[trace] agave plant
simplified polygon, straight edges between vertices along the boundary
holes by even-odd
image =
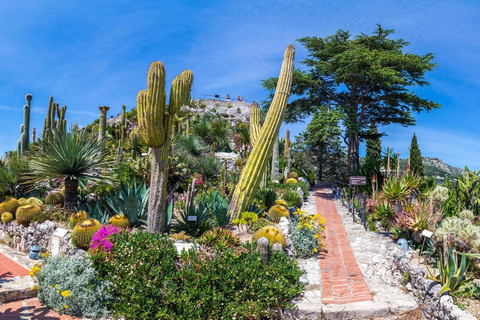
[[[147,215],[148,214],[147,207],[149,194],[149,190],[143,182],[138,187],[135,181],[130,185],[122,183],[118,192],[113,194],[105,199],[109,206],[116,214],[120,214],[128,217],[132,225],[138,225],[146,223]]]
[[[395,216],[395,211],[394,209],[388,202],[384,201],[385,202],[381,202],[376,206],[375,207],[375,218],[378,219],[389,219]]]
[[[88,216],[99,221],[102,224],[107,224],[110,217],[110,214],[108,206],[107,206],[101,201],[95,201],[95,203],[93,204],[87,204],[87,210]]]
[[[201,141],[196,137],[191,135],[189,136],[179,135],[181,136],[178,136],[175,142],[175,149],[179,151],[177,152],[185,153],[193,157],[200,157],[204,153],[206,148],[205,147]]]
[[[408,182],[400,178],[393,177],[385,180],[382,188],[383,196],[386,199],[393,202],[400,202],[406,199],[410,195],[413,190],[409,186]]]
[[[68,133],[61,133],[55,130],[51,139],[41,140],[39,152],[34,157],[30,158],[29,165],[31,172],[25,174],[25,179],[30,183],[43,180],[49,180],[57,178],[64,179],[65,185],[65,209],[70,210],[74,210],[77,200],[79,179],[89,180],[91,182],[99,182],[112,183],[112,177],[107,175],[103,175],[99,173],[107,167],[113,166],[114,161],[108,158],[108,152],[103,146],[103,142],[99,141],[85,130],[81,130],[73,126]]]
[[[215,190],[215,191],[210,190],[199,195],[197,202],[198,201],[201,202],[203,206],[207,208],[207,212],[212,218],[216,226],[224,228],[228,225],[230,221],[230,217],[228,215],[228,210],[229,202],[228,198],[223,196],[219,191]]]
[[[435,275],[426,264],[429,275],[426,277],[429,279],[441,283],[443,286],[439,294],[440,295],[444,293],[449,291],[453,292],[458,289],[462,286],[472,281],[466,277],[466,271],[469,265],[469,260],[467,263],[466,254],[462,253],[460,262],[459,264],[458,258],[458,254],[452,250],[450,246],[447,259],[445,260],[442,259],[443,254],[440,254],[440,257],[437,263],[439,274]]]

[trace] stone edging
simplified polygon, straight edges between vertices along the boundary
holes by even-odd
[[[395,267],[404,274],[408,274],[409,284],[411,285],[413,292],[417,297],[421,296],[422,304],[421,308],[423,316],[428,320],[474,320],[476,319],[471,313],[462,310],[453,304],[453,300],[452,297],[445,293],[440,296],[438,294],[442,288],[441,284],[425,278],[426,271],[422,268],[413,266],[402,251],[397,251],[393,254]]]

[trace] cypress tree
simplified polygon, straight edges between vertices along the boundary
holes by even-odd
[[[424,176],[424,169],[423,165],[421,152],[419,147],[415,133],[414,134],[412,138],[410,149],[410,168],[411,172],[418,175],[422,177]]]
[[[378,130],[374,122],[371,122],[367,135],[366,144],[366,157],[372,159],[380,159],[381,157],[381,141],[380,136],[381,136],[378,132]]]

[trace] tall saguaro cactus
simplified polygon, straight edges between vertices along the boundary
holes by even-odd
[[[104,141],[105,138],[106,128],[107,111],[111,108],[107,106],[99,106],[100,113],[99,124],[99,129],[98,140],[99,142]]]
[[[54,102],[52,95],[49,99],[49,103],[48,108],[47,115],[44,122],[44,127],[42,133],[42,139],[47,140],[51,138],[53,134],[54,130],[56,130],[61,133],[66,133],[67,126],[67,122],[65,118],[65,114],[66,112],[67,106],[59,107],[59,104]],[[58,117],[58,121],[55,120],[56,113]]]
[[[286,130],[285,139],[284,156],[286,160],[285,176],[285,180],[287,178],[291,168],[291,148],[292,144],[290,138],[290,132],[288,129]]]
[[[272,163],[271,180],[274,182],[278,182],[279,180],[279,141],[278,137],[276,137],[274,142],[272,158]]]
[[[29,143],[29,139],[30,117],[30,113],[32,96],[31,94],[27,94],[26,96],[25,94],[26,103],[23,108],[24,114],[24,119],[23,123],[20,127],[20,138],[17,143],[17,152],[19,156],[22,156],[25,150],[28,150]]]
[[[189,70],[185,70],[173,80],[171,87],[170,100],[166,105],[165,80],[165,70],[164,66],[161,62],[157,61],[151,64],[148,73],[147,90],[141,90],[137,96],[137,107],[139,127],[139,131],[144,140],[151,149],[152,156],[151,167],[151,179],[148,209],[147,227],[147,231],[151,233],[164,232],[165,220],[167,176],[168,157],[171,141],[171,132],[175,116],[182,105],[186,103],[190,100],[190,93],[193,80],[193,73]]]
[[[126,111],[126,106],[124,105],[122,105],[122,109],[121,124],[121,138],[122,140],[126,138],[127,136],[127,128]]]
[[[246,164],[242,171],[238,184],[236,186],[229,206],[228,213],[232,219],[238,218],[241,212],[245,210],[253,198],[260,183],[263,173],[266,169],[269,156],[280,128],[286,109],[291,89],[295,49],[293,45],[289,45],[286,49],[277,85],[273,99],[260,133],[259,137],[250,154]]]

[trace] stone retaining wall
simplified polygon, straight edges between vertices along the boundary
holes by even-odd
[[[426,270],[420,267],[414,267],[401,251],[398,251],[393,254],[395,267],[404,274],[409,274],[409,284],[407,284],[407,289],[409,289],[418,297],[422,297],[422,313],[426,320],[432,319],[437,320],[475,320],[476,318],[468,312],[462,310],[453,304],[453,300],[452,297],[445,293],[440,296],[438,294],[442,288],[441,284],[425,278]]]

